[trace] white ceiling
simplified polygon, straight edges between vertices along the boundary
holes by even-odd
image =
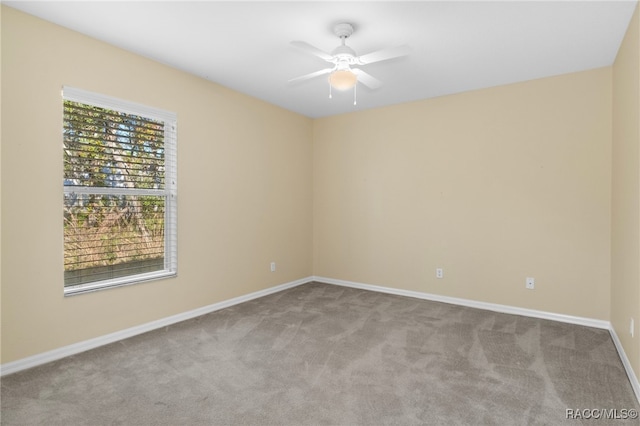
[[[309,117],[321,117],[600,67],[612,65],[636,4],[637,0],[565,1],[460,1],[358,2],[184,1],[108,1],[60,2],[2,1],[7,5],[112,44]],[[326,76],[296,84],[288,84],[289,79],[328,67],[326,62],[290,46],[290,41],[303,40],[329,53],[341,43],[332,32],[332,25],[339,22],[351,22],[357,30],[346,42],[360,55],[385,48],[406,44],[411,48],[410,56],[367,65],[361,67],[385,84],[375,91],[358,84],[356,107],[351,92],[335,92],[329,100]]]

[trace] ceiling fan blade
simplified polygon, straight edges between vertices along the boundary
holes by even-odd
[[[384,49],[366,54],[358,57],[358,62],[363,65],[395,58],[408,55],[411,50],[407,45],[404,45],[395,47]]]
[[[289,83],[295,83],[303,81],[317,77],[326,74],[330,73],[334,69],[332,68],[328,68],[326,69],[325,69],[308,74],[297,77],[289,80]]]
[[[376,89],[382,86],[382,82],[364,71],[360,69],[356,68],[352,68],[352,72],[357,76],[359,82],[372,89]]]
[[[303,41],[292,41],[290,44],[306,52],[314,55],[319,57],[325,61],[332,62],[333,59],[332,55],[317,48]]]

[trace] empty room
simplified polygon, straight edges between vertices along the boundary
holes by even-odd
[[[563,1],[254,2],[176,1],[1,1],[1,70],[0,423],[4,425],[318,425],[639,424],[640,394],[640,7],[637,1]]]

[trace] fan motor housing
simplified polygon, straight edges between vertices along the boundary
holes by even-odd
[[[350,57],[354,57],[356,56],[356,52],[351,48],[350,47],[345,45],[341,45],[332,51],[332,55],[337,57],[340,58],[343,56],[346,58]]]
[[[344,69],[351,65],[357,64],[357,56],[355,51],[350,47],[345,44],[345,40],[353,34],[354,28],[352,24],[348,23],[339,23],[333,26],[333,33],[342,40],[342,44],[332,51],[332,55],[334,58],[334,63]]]

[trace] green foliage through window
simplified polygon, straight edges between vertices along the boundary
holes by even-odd
[[[165,269],[166,238],[165,234],[166,202],[165,122],[65,99],[63,103],[64,111],[63,129],[64,165],[64,251],[65,286],[74,286]]]

